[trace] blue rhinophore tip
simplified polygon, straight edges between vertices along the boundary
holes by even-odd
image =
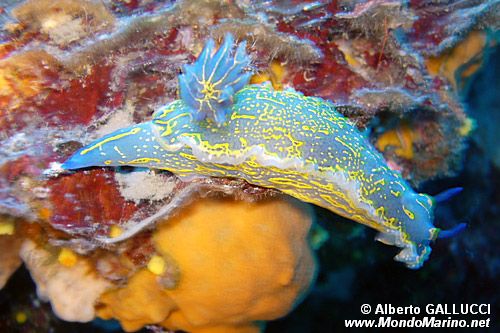
[[[179,76],[179,82],[180,98],[191,108],[194,118],[199,121],[208,118],[215,120],[216,124],[221,124],[226,120],[226,116],[230,113],[234,95],[248,83],[252,74],[251,72],[244,72],[245,68],[249,66],[251,60],[246,51],[246,42],[242,42],[235,49],[235,45],[234,37],[230,34],[226,34],[223,42],[214,54],[214,49],[215,43],[212,39],[208,40],[204,48],[198,58],[193,64],[184,66],[183,71],[184,73]]]
[[[459,223],[459,224],[448,230],[440,230],[440,231],[437,238],[440,239],[450,238],[454,237],[459,234],[466,229],[467,225],[466,223]]]
[[[463,188],[461,187],[455,187],[446,190],[434,196],[434,200],[438,203],[447,201],[450,199],[463,191]]]

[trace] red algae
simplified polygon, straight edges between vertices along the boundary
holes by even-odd
[[[500,4],[496,1],[466,1],[435,3],[430,4],[426,1],[418,0],[412,0],[409,7],[414,11],[418,18],[414,23],[412,29],[408,34],[409,39],[413,47],[418,51],[426,55],[437,55],[448,49],[452,48],[456,45],[473,30],[484,30],[487,26],[493,30],[498,29],[498,24],[500,16]]]
[[[329,43],[324,46],[325,52],[325,61],[315,67],[309,72],[297,72],[292,79],[293,86],[298,90],[303,91],[306,95],[317,96],[339,103],[346,103],[354,90],[369,86],[369,83],[346,66],[343,53],[337,47],[335,43]]]
[[[442,40],[445,34],[445,25],[442,23],[445,22],[444,17],[448,14],[444,10],[439,12],[426,10],[425,4],[417,7],[417,10],[420,9],[419,14],[419,19],[414,22],[412,31],[409,36],[422,45],[421,48],[423,49],[430,46],[437,46]],[[422,2],[418,0],[416,1],[412,1],[413,4]]]
[[[69,176],[64,176],[49,180],[47,184],[51,190],[50,199],[51,207],[50,222],[56,228],[65,230],[71,233],[73,229],[80,233],[94,233],[112,224],[118,224],[131,218],[138,208],[131,202],[126,202],[117,189],[115,180],[112,172],[101,170],[92,170],[84,172],[78,173]]]
[[[91,120],[99,115],[100,108],[107,106],[112,107],[117,107],[118,105],[109,99],[109,88],[113,66],[109,66],[95,65],[92,70],[91,73],[83,78],[73,78],[66,82],[63,89],[50,91],[46,97],[46,101],[37,106],[37,110],[46,122],[51,126],[61,125],[65,127],[71,127],[77,125],[90,125]]]

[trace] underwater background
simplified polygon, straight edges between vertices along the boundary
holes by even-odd
[[[498,331],[500,254],[498,227],[500,222],[500,54],[498,26],[500,8],[499,1],[255,1],[54,1],[58,6],[36,1],[1,1],[0,90],[0,223],[1,275],[6,284],[0,291],[0,332],[123,332],[118,321],[103,319],[105,311],[65,322],[54,313],[50,302],[73,287],[85,294],[87,286],[101,284],[103,290],[90,288],[88,294],[96,293],[95,300],[107,288],[125,287],[137,271],[151,268],[155,250],[148,231],[127,242],[123,249],[98,248],[91,238],[134,216],[148,217],[183,188],[168,173],[133,179],[134,169],[115,171],[98,168],[60,178],[45,178],[43,172],[54,162],[61,162],[88,141],[115,128],[148,119],[153,111],[177,97],[177,76],[183,65],[192,62],[209,36],[219,38],[229,31],[249,42],[255,73],[251,83],[271,81],[276,90],[291,86],[309,96],[318,96],[336,103],[343,114],[368,134],[370,141],[418,192],[434,195],[458,186],[464,190],[437,206],[434,225],[446,229],[464,221],[468,227],[453,238],[435,241],[430,259],[419,270],[412,270],[393,260],[398,249],[374,241],[377,232],[314,205],[315,225],[310,241],[317,261],[317,278],[308,291],[295,296],[290,314],[276,316],[266,323],[264,332],[345,332],[344,319],[372,319],[360,313],[360,305],[386,303],[398,306],[437,304],[491,304],[491,316],[470,316],[470,320],[491,318],[489,331]],[[70,268],[83,259],[107,281],[47,286],[58,265]],[[237,184],[222,184],[233,188],[223,195],[257,202],[275,194]],[[151,326],[163,320],[146,319],[141,332],[162,331],[161,326]],[[27,252],[26,238],[49,255]],[[43,302],[37,294],[37,284],[50,288]],[[159,182],[164,189],[144,190],[149,181]],[[173,272],[164,284],[176,282],[178,272]],[[207,192],[217,192],[220,184],[209,184]],[[103,301],[108,307],[119,306],[109,301]],[[106,267],[96,264],[106,257]]]

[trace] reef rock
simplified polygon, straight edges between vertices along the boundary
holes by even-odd
[[[96,300],[106,288],[110,287],[111,283],[96,275],[89,263],[86,259],[81,258],[74,260],[67,260],[64,256],[59,256],[60,260],[57,260],[57,255],[48,250],[42,248],[30,240],[26,240],[22,245],[20,255],[31,274],[37,286],[37,292],[39,297],[43,300],[50,301],[53,309],[57,316],[64,320],[68,321],[87,322],[93,320],[95,316],[94,305]]]
[[[6,235],[1,235],[0,238],[0,290],[4,287],[10,277],[19,267],[22,263],[18,253],[21,244],[21,240],[15,237]]]

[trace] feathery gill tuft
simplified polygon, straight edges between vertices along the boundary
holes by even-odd
[[[213,120],[219,125],[226,121],[226,116],[230,113],[233,102],[233,96],[248,83],[252,73],[244,71],[245,67],[249,66],[251,60],[246,51],[246,42],[242,42],[236,47],[234,37],[230,34],[226,34],[223,42],[214,55],[214,49],[215,43],[212,38],[208,41],[197,60],[192,64],[183,66],[183,74],[179,76],[179,85],[180,97],[190,108],[195,120],[200,121],[208,118]]]

